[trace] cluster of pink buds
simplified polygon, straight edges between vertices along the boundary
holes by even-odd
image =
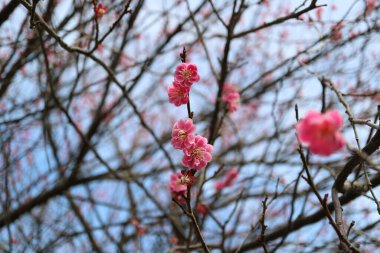
[[[231,112],[235,112],[240,106],[240,95],[238,91],[236,86],[232,84],[225,84],[223,89],[222,100],[227,103],[228,107],[228,110]]]
[[[179,203],[183,203],[184,199],[188,194],[187,189],[192,186],[196,179],[195,173],[206,166],[212,159],[212,154],[213,146],[209,144],[207,138],[195,134],[195,126],[192,119],[193,115],[188,107],[189,118],[180,120],[175,123],[173,127],[171,137],[172,135],[171,143],[174,148],[183,151],[182,165],[188,169],[180,171],[182,173],[175,173],[171,175],[169,186],[172,195]],[[199,81],[200,78],[198,72],[197,65],[185,63],[186,59],[186,53],[185,49],[181,55],[182,63],[175,69],[173,85],[167,88],[169,98],[169,102],[177,106],[189,103],[189,94],[192,84]]]

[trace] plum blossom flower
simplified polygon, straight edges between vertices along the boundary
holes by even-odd
[[[108,7],[103,6],[100,2],[95,8],[94,6],[94,11],[97,18],[101,18],[106,14],[107,8]]]
[[[174,148],[184,150],[182,149],[190,148],[194,142],[195,136],[194,137],[195,131],[195,127],[193,123],[192,119],[182,119],[175,123],[173,127],[172,134],[172,138],[171,142]]]
[[[184,87],[180,86],[180,85],[178,82],[174,81],[173,84],[173,86],[169,86],[167,89],[168,94],[169,98],[169,102],[175,105],[175,106],[179,106],[183,104],[187,104],[189,100],[189,88]]]
[[[193,64],[184,63],[180,63],[182,64],[178,65],[175,71],[174,76],[175,81],[176,81],[183,87],[190,88],[190,86],[194,83],[199,81],[200,79],[200,75],[199,77],[197,66]]]
[[[240,106],[240,95],[235,85],[231,84],[225,84],[223,88],[222,100],[227,103],[228,107],[228,110],[231,112],[235,112]]]
[[[170,177],[169,187],[171,192],[175,194],[183,193],[187,191],[187,185],[182,183],[181,177],[182,175],[179,171],[178,173],[172,174]]]
[[[312,153],[324,156],[327,156],[341,149],[345,144],[345,140],[343,136],[339,131],[343,124],[343,120],[341,115],[338,111],[334,110],[330,110],[324,114],[317,111],[311,110],[306,114],[305,118],[298,122],[296,127],[299,139],[300,139],[301,143],[307,145]]]
[[[175,173],[171,175],[169,185],[170,190],[173,198],[181,204],[185,204],[186,202],[185,197],[187,194],[187,188],[193,185],[196,179],[195,175],[194,177],[195,171],[191,170],[182,170],[181,172]]]
[[[236,180],[239,172],[238,171],[236,168],[234,168],[230,170],[226,173],[226,175],[225,179],[221,181],[217,181],[215,185],[215,189],[219,191],[223,189],[232,185]]]
[[[192,186],[196,179],[195,175],[194,177],[194,172],[190,170],[183,170],[180,172],[178,172],[171,175],[170,180],[169,187],[171,192],[174,193],[184,193],[188,190],[187,189],[188,186]]]
[[[182,160],[183,165],[187,167],[192,168],[196,170],[199,170],[203,168],[207,165],[207,163],[211,161],[212,157],[211,151],[212,153],[213,147],[213,146],[207,143],[208,142],[206,138],[198,135],[196,136],[195,137],[194,142],[190,148],[184,149],[184,156]]]

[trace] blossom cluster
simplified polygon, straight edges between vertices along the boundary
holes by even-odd
[[[171,143],[174,148],[182,150],[183,154],[182,163],[189,170],[183,170],[179,173],[175,173],[171,175],[169,186],[171,192],[173,196],[178,202],[183,203],[184,201],[184,197],[187,193],[187,188],[191,186],[195,181],[196,177],[194,175],[195,173],[206,166],[211,161],[213,146],[209,144],[207,138],[195,134],[195,127],[192,119],[182,119],[175,123],[172,130],[172,136]]]
[[[179,106],[183,104],[187,104],[189,101],[189,95],[190,89],[193,83],[198,82],[200,79],[198,72],[197,66],[193,64],[181,63],[176,69],[174,74],[174,78],[173,85],[168,87],[167,90],[169,98],[169,102],[175,105],[175,106]]]
[[[209,144],[207,138],[195,134],[195,126],[193,122],[191,112],[188,119],[181,119],[175,123],[172,129],[171,140],[172,146],[176,149],[182,150],[183,152],[182,165],[188,169],[186,169],[171,175],[169,185],[170,190],[174,199],[180,203],[184,203],[188,188],[192,186],[196,179],[195,173],[206,166],[212,159],[212,154],[213,146]],[[200,80],[197,66],[193,64],[187,63],[183,62],[175,69],[173,85],[167,88],[169,102],[177,106],[189,103],[189,93],[192,85]]]
[[[345,143],[345,140],[343,136],[339,131],[343,124],[343,120],[341,115],[338,111],[334,110],[330,110],[323,114],[317,111],[311,110],[306,114],[305,118],[298,122],[296,127],[299,139],[300,139],[301,143],[307,145],[312,153],[324,156],[327,156],[332,154],[344,147]]]
[[[208,144],[207,138],[195,134],[195,127],[193,123],[192,119],[182,119],[175,123],[173,127],[172,134],[172,138],[171,142],[174,148],[182,150],[184,153],[182,160],[182,164],[186,167],[194,169],[197,171],[205,167],[207,163],[211,161],[212,157],[211,153],[213,149],[212,145]]]

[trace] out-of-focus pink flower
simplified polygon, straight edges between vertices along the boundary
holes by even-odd
[[[235,168],[234,168],[230,170],[226,173],[226,175],[225,179],[221,181],[217,181],[215,184],[215,189],[219,191],[223,189],[232,185],[236,180],[238,176],[239,171]]]
[[[331,110],[323,114],[317,111],[312,110],[307,113],[304,119],[298,122],[296,127],[299,139],[300,139],[301,143],[307,145],[312,153],[324,156],[327,156],[339,150],[344,147],[345,143],[344,137],[339,131],[343,124],[343,120],[341,114],[337,111]]]
[[[219,191],[225,188],[226,186],[224,181],[223,180],[221,181],[217,181],[215,184],[215,188],[218,192]]]
[[[195,209],[196,213],[204,215],[207,214],[207,209],[206,205],[202,203],[198,203]]]
[[[234,169],[229,170],[226,175],[225,184],[228,186],[230,186],[235,182],[239,172],[238,171],[236,168],[232,168]]]
[[[222,100],[225,101],[228,105],[228,110],[231,112],[236,112],[240,105],[240,95],[237,90],[236,86],[231,84],[225,84],[223,89]]]
[[[344,26],[345,25],[341,22],[332,27],[332,32],[330,36],[330,39],[334,42],[339,42],[342,38],[343,36],[342,31],[341,31]]]
[[[173,83],[173,86],[169,86],[167,89],[168,94],[169,98],[169,102],[175,105],[175,106],[179,106],[183,104],[187,104],[189,100],[189,88],[183,87],[177,82],[175,80]]]
[[[106,14],[107,8],[108,7],[103,6],[100,2],[94,9],[95,14],[97,18],[101,18]]]
[[[367,2],[366,11],[366,15],[369,15],[377,6],[377,0],[368,0]]]
[[[235,112],[240,106],[240,95],[238,93],[234,93],[232,94],[231,94],[226,97],[226,101],[228,105],[228,108],[230,112]]]
[[[226,95],[233,93],[238,93],[237,87],[233,84],[225,84],[223,88],[223,96]]]
[[[316,11],[317,21],[321,21],[322,19],[322,15],[324,10],[323,7],[319,7],[319,9],[318,7]]]
[[[213,146],[207,143],[208,142],[206,138],[201,136],[195,136],[195,137],[193,145],[189,148],[184,150],[184,156],[182,160],[183,165],[187,167],[192,168],[196,170],[200,170],[206,166],[208,162],[210,162],[212,158],[212,154],[211,153],[213,149]]]
[[[172,132],[172,137],[171,142],[174,148],[183,150],[184,149],[190,148],[194,142],[195,136],[194,137],[195,131],[195,127],[193,123],[192,119],[182,119],[180,120],[174,124]]]
[[[288,30],[284,30],[280,32],[280,39],[282,40],[286,40],[287,39],[289,35],[289,31]]]
[[[176,69],[174,75],[174,79],[182,86],[188,88],[194,83],[199,81],[200,77],[198,73],[197,65],[185,63],[181,63]]]

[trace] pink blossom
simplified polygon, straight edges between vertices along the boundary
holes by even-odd
[[[223,90],[222,100],[226,102],[228,106],[228,110],[231,112],[235,112],[240,106],[240,95],[235,85],[229,84],[225,84]]]
[[[187,104],[189,100],[189,88],[183,87],[177,82],[175,80],[173,83],[173,86],[169,86],[167,89],[168,94],[169,98],[169,102],[175,105],[175,106],[179,106],[183,104]]]
[[[225,84],[223,88],[223,95],[227,95],[233,93],[238,93],[237,87],[233,84]]]
[[[174,79],[182,86],[188,88],[194,83],[199,81],[200,77],[198,73],[198,71],[197,66],[193,64],[181,63],[176,69],[174,75]]]
[[[182,174],[179,172],[174,174],[173,173],[170,177],[170,179],[169,186],[170,190],[173,194],[184,193],[187,191],[187,186],[186,184],[182,184],[182,182],[181,178]]]
[[[339,42],[342,38],[343,36],[342,31],[341,31],[344,26],[345,25],[341,22],[332,27],[332,32],[330,36],[330,39],[334,42]]]
[[[317,21],[321,21],[322,20],[322,16],[324,9],[321,7],[319,7],[316,11]]]
[[[192,168],[196,170],[199,170],[203,168],[207,165],[207,163],[211,161],[212,157],[211,153],[213,149],[213,146],[207,143],[208,142],[206,138],[201,136],[195,136],[195,137],[193,145],[191,147],[184,150],[185,155],[184,156],[182,160],[183,165],[187,167]]]
[[[195,131],[195,127],[193,123],[192,119],[182,119],[175,123],[173,127],[172,134],[172,138],[171,142],[174,148],[184,150],[182,149],[190,148],[194,142],[195,136],[194,138]]]
[[[236,180],[239,172],[238,171],[236,168],[234,168],[230,170],[226,173],[226,175],[225,179],[221,181],[217,181],[215,184],[215,189],[219,191],[223,189],[232,185]]]
[[[187,188],[193,185],[196,179],[194,175],[195,171],[187,170],[182,170],[181,172],[175,173],[171,175],[170,179],[169,186],[172,196],[175,200],[181,204],[185,204],[186,202],[185,196],[187,195]]]
[[[226,101],[228,105],[228,110],[231,112],[235,112],[240,106],[240,95],[237,93],[232,93],[226,97]]]
[[[225,182],[227,186],[231,186],[236,180],[239,172],[238,171],[236,168],[234,168],[232,169],[227,172]]]
[[[107,10],[107,7],[103,6],[100,2],[94,9],[95,14],[97,18],[102,18],[105,14]]]
[[[181,172],[175,173],[171,175],[170,180],[169,186],[170,190],[173,194],[181,194],[185,195],[188,186],[192,186],[196,179],[193,172],[191,171],[182,170]]]
[[[218,191],[220,191],[226,187],[225,182],[223,181],[217,181],[215,184],[215,189]]]
[[[366,15],[369,15],[377,6],[377,0],[368,0],[367,2],[366,11]]]
[[[307,113],[304,119],[298,122],[296,127],[299,138],[302,144],[308,145],[311,152],[318,155],[327,156],[341,149],[345,145],[345,141],[343,135],[339,131],[343,124],[343,119],[339,112],[334,110],[331,110],[323,114],[317,111],[312,110]]]

